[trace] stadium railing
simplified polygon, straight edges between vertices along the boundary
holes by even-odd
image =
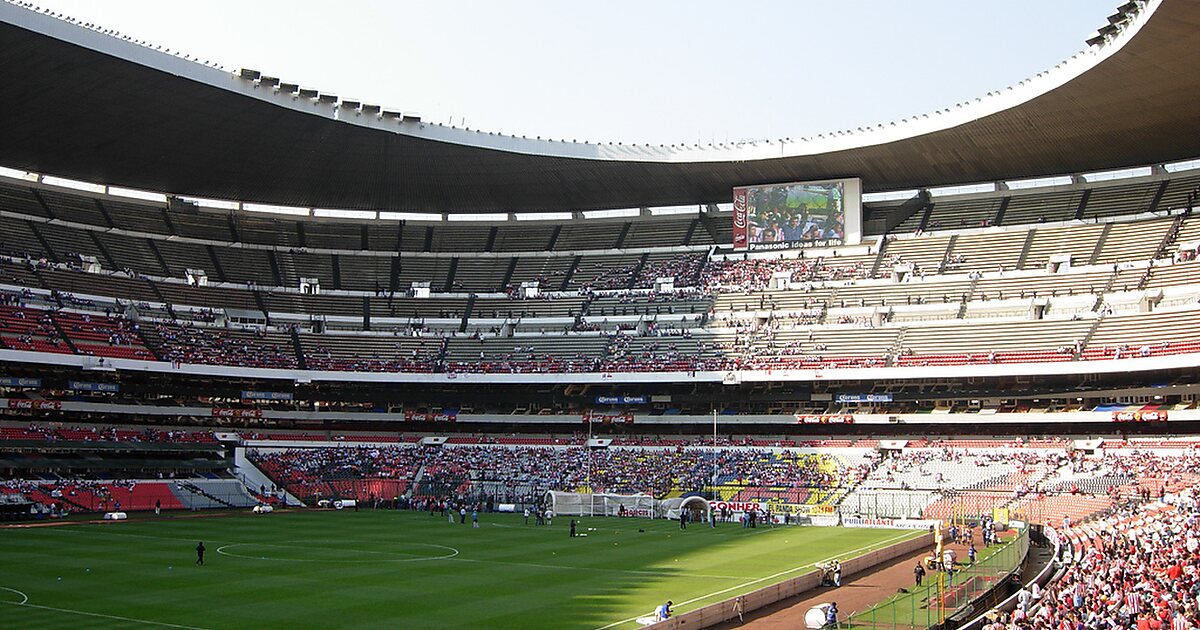
[[[973,564],[958,564],[951,576],[942,571],[931,571],[924,585],[898,594],[860,613],[853,613],[839,625],[843,628],[879,628],[906,629],[929,628],[941,624],[1002,583],[1021,568],[1029,549],[1029,527],[1022,527],[1016,537],[995,549]]]

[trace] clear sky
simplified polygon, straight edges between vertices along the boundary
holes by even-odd
[[[611,0],[440,1],[214,0],[187,3],[163,0],[33,0],[40,6],[233,69],[247,67],[311,88],[421,115],[428,121],[531,137],[636,143],[685,143],[795,137],[888,121],[941,108],[1014,84],[1071,56],[1120,4],[1119,0],[800,0],[771,2]]]

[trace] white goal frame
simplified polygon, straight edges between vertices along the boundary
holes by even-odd
[[[651,496],[646,494],[580,493],[553,491],[548,491],[545,496],[545,503],[555,516],[622,516],[621,506],[625,508],[623,515],[631,517],[656,518],[661,504]]]

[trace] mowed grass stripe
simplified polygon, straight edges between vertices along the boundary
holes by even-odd
[[[829,557],[898,537],[896,531],[830,528],[745,528],[723,524],[715,529],[694,525],[682,532],[674,522],[633,519],[582,519],[580,530],[589,536],[570,540],[565,519],[556,519],[551,527],[524,526],[520,515],[482,515],[480,529],[420,513],[385,511],[311,512],[217,518],[150,520],[112,524],[0,530],[0,585],[24,591],[32,604],[165,623],[216,629],[242,627],[250,623],[301,628],[596,628],[645,614],[662,601],[709,603],[705,597],[717,591],[744,592],[787,577],[740,586]],[[152,627],[109,619],[100,624],[82,615],[0,604],[0,628]],[[412,558],[401,554],[445,553],[435,544],[460,552],[448,560]],[[208,549],[206,567],[194,567],[194,546],[203,539]],[[216,554],[222,545],[243,545],[245,559]],[[258,558],[275,554],[305,561],[263,561]],[[0,590],[0,600],[17,600]]]

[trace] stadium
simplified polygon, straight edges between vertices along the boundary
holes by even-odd
[[[928,114],[809,137],[713,144],[637,145],[526,138],[429,122],[418,114],[326,93],[252,68],[223,69],[24,2],[0,2],[0,93],[11,108],[0,120],[0,627],[24,628],[134,627],[699,628],[1198,628],[1200,412],[1200,126],[1198,5],[1184,0],[1139,0],[1118,5],[1080,53],[1025,81]]]

